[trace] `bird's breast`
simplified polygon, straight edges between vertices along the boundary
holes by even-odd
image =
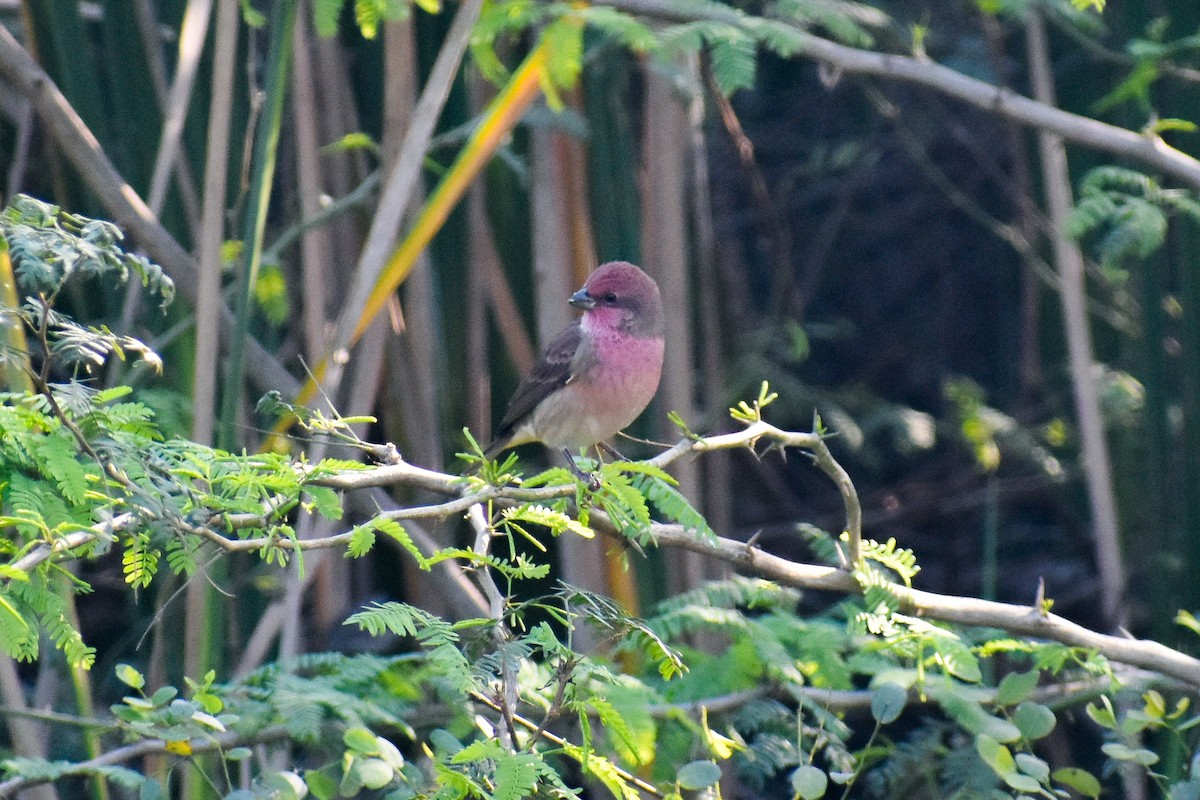
[[[535,426],[542,441],[553,447],[579,448],[592,445],[611,437],[634,421],[648,405],[658,387],[663,359],[663,341],[658,338],[642,338],[619,335],[594,336],[570,383],[561,390],[556,402],[544,404],[538,410]]]

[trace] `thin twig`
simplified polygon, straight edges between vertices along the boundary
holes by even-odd
[[[98,757],[65,767],[59,775],[88,775],[100,768],[116,765],[146,756],[171,754],[178,751],[179,742],[168,742],[162,739],[147,739],[111,750]],[[234,732],[203,738],[196,738],[186,742],[193,756],[250,744],[262,744],[287,739],[290,735],[285,725],[275,725],[260,730],[249,736]],[[23,789],[57,780],[58,776],[51,778],[43,776],[24,777],[19,776],[0,783],[0,797],[10,797]]]
[[[612,764],[612,769],[624,780],[634,785],[639,789],[655,797],[663,797],[662,793],[655,787],[616,765]],[[540,737],[560,747],[578,749],[582,749],[562,737],[545,730],[540,730]],[[481,693],[474,691],[469,693],[473,699],[499,713],[503,711],[499,705]],[[512,718],[515,723],[532,732],[539,732],[539,726],[535,723],[518,714],[513,714]]]
[[[1016,605],[896,587],[906,612],[963,625],[1001,628],[1018,635],[1028,635],[1095,650],[1110,660],[1161,673],[1200,688],[1200,660],[1155,641],[1100,634],[1046,611],[1042,604]],[[771,555],[746,543],[722,537],[707,541],[679,525],[654,523],[649,530],[657,545],[691,550],[791,586],[858,595],[862,588],[847,571],[834,567],[796,562]],[[689,454],[750,446],[761,440],[814,453],[815,462],[838,484],[847,505],[846,529],[852,538],[860,523],[852,512],[856,501],[851,484],[833,458],[816,455],[823,443],[819,434],[784,431],[760,420],[740,431],[704,438],[684,439],[649,462],[661,468]],[[463,478],[402,463],[314,478],[312,483],[341,489],[401,485],[422,488],[457,497],[439,506],[423,507],[429,515],[461,513],[461,502],[473,491]],[[206,526],[193,526],[192,531],[230,552],[272,546],[283,549],[331,547],[348,541],[348,532],[302,542],[271,536],[247,540],[230,539],[217,532],[223,520],[217,516]],[[36,547],[12,564],[28,571],[55,554],[78,547],[132,523],[129,514],[56,540],[53,545]],[[474,490],[476,503],[489,499],[504,507],[574,495],[575,486],[533,488],[489,487]],[[591,527],[614,536],[620,535],[600,510],[591,509]],[[238,519],[248,524],[253,516]]]

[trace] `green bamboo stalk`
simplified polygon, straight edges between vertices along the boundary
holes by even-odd
[[[94,691],[89,670],[74,663],[69,670],[76,703],[76,709],[80,717],[89,719],[95,717]],[[104,745],[101,737],[102,733],[100,729],[88,727],[81,730],[84,743],[89,759],[99,758],[104,752]],[[59,590],[66,606],[70,624],[75,630],[79,630],[80,624],[75,598],[69,585],[65,581],[60,584]],[[99,774],[89,779],[90,793],[93,800],[109,800],[110,794],[106,779]]]
[[[293,49],[293,29],[297,12],[297,0],[281,0],[272,6],[265,86],[265,103],[256,136],[249,195],[243,230],[243,267],[235,303],[235,327],[231,334],[228,369],[220,417],[219,442],[223,447],[232,448],[236,445],[236,417],[242,402],[245,370],[245,339],[248,335],[253,296],[263,248],[263,237],[274,174],[284,101],[290,74],[290,61]]]

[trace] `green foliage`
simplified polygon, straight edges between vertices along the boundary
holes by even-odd
[[[406,19],[410,11],[410,4],[404,0],[353,0],[353,9],[355,22],[364,38],[373,39],[377,36],[380,25],[385,22]],[[313,5],[313,15],[314,27],[319,35],[326,38],[334,36],[338,30],[338,24],[347,0],[316,0]],[[417,5],[430,13],[437,13],[440,5],[434,0],[417,0]]]
[[[241,680],[219,685],[214,674],[157,687],[134,665],[119,664],[114,675],[129,693],[111,707],[111,718],[87,723],[183,760],[207,751],[220,768],[204,772],[211,787],[235,800],[253,796],[496,798],[571,797],[576,773],[629,800],[654,790],[671,797],[712,790],[727,765],[755,793],[817,798],[843,785],[845,796],[983,796],[999,793],[1052,796],[1068,788],[1093,798],[1102,790],[1098,777],[1076,766],[1051,770],[1037,748],[1083,700],[1046,690],[1075,679],[1091,680],[1086,716],[1105,731],[1104,758],[1145,769],[1168,796],[1195,791],[1190,778],[1160,776],[1160,753],[1145,745],[1146,733],[1172,737],[1182,752],[1194,750],[1199,723],[1186,697],[1170,701],[1157,687],[1140,688],[1135,702],[1110,700],[1121,687],[1104,659],[1087,650],[931,622],[906,607],[919,567],[913,552],[894,541],[864,541],[854,576],[863,593],[815,613],[798,591],[764,579],[736,576],[674,596],[643,620],[610,598],[563,584],[541,589],[550,573],[544,534],[592,536],[597,508],[632,542],[649,545],[655,515],[710,541],[716,536],[663,470],[648,462],[585,463],[592,476],[554,469],[523,482],[539,502],[496,502],[499,488],[522,484],[514,457],[489,462],[468,433],[470,474],[456,484],[486,510],[473,513],[475,545],[422,552],[399,522],[382,514],[336,536],[349,558],[365,557],[382,534],[398,543],[423,570],[453,562],[486,591],[487,615],[451,621],[408,603],[375,602],[346,620],[400,656],[313,654],[263,667]],[[89,588],[60,567],[56,557],[118,552],[130,590],[149,588],[164,566],[178,575],[196,574],[221,546],[250,549],[271,566],[301,553],[293,525],[301,512],[341,519],[342,499],[325,480],[363,467],[334,459],[311,464],[279,454],[236,455],[161,434],[149,407],[130,400],[128,388],[97,389],[75,382],[53,386],[41,377],[36,394],[0,396],[0,554],[0,648],[19,659],[34,659],[43,634],[75,665],[90,667],[96,656],[72,623],[74,595]],[[54,317],[46,297],[25,307],[25,318],[57,363],[102,363],[135,347],[107,333]],[[102,777],[156,798],[164,787],[130,769],[75,760],[10,759],[0,762],[1,778],[58,781],[71,776]],[[378,454],[351,434],[349,422],[266,398],[263,406],[295,415],[304,426]],[[304,773],[265,768],[251,748],[303,744]],[[739,422],[756,425],[777,395],[763,382],[756,398],[730,410]],[[823,559],[837,558],[830,535],[809,528],[804,533]],[[865,745],[849,725],[856,717],[874,725]],[[983,401],[963,393],[963,408],[979,413]],[[830,702],[836,696],[856,707],[844,714]],[[1194,617],[1180,613],[1179,624],[1200,631]],[[244,770],[253,775],[249,789],[236,786]],[[581,625],[592,625],[597,637],[580,637]]]
[[[1094,169],[1085,176],[1080,188],[1080,197],[1068,223],[1068,233],[1076,238],[1095,237],[1095,246],[1103,262],[1110,267],[1119,268],[1149,256],[1160,248],[1165,240],[1169,218],[1174,215],[1181,215],[1200,222],[1200,203],[1190,191],[1163,188],[1149,176],[1126,168],[1106,166]]]
[[[70,213],[58,207],[25,195],[17,195],[0,214],[0,236],[6,240],[20,286],[31,295],[54,298],[71,277],[115,279],[125,283],[132,273],[146,287],[160,296],[164,308],[174,298],[174,284],[158,266],[137,255],[122,250],[119,244],[123,238],[121,231],[111,223]]]

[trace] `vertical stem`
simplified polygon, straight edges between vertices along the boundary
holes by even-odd
[[[203,444],[212,443],[213,436],[222,297],[220,290],[221,273],[220,250],[224,235],[224,212],[226,199],[230,134],[229,130],[238,32],[238,0],[220,0],[216,24],[212,90],[206,146],[207,154],[200,238],[198,244],[198,282],[196,312],[196,346],[193,384],[193,440]]]
[[[76,710],[82,717],[90,718],[95,716],[94,693],[89,671],[80,665],[71,665],[69,669],[76,702]],[[59,587],[59,592],[65,604],[70,624],[75,630],[79,630],[80,624],[74,595],[69,585],[62,581]],[[99,729],[87,728],[83,732],[84,742],[89,758],[98,758],[104,751]],[[90,780],[91,794],[94,800],[109,800],[110,794],[106,779],[98,774]]]
[[[666,307],[674,312],[666,314],[664,332],[666,351],[671,354],[664,363],[660,394],[661,407],[678,412],[684,419],[695,419],[693,354],[694,346],[690,314],[692,287],[689,273],[688,210],[685,192],[689,183],[688,140],[679,133],[688,129],[689,99],[671,78],[650,67],[645,73],[646,89],[644,109],[641,200],[642,218],[642,257],[646,271],[658,280]],[[705,559],[697,553],[681,553],[666,562],[668,590],[672,595],[698,586],[705,577]],[[699,500],[699,469],[695,461],[681,460],[672,465],[681,492],[695,502]],[[681,72],[691,76],[691,92],[701,92],[698,61],[693,56],[690,63],[678,63]]]
[[[1068,356],[1095,542],[1096,558],[1102,593],[1102,611],[1107,625],[1114,627],[1124,624],[1126,613],[1123,607],[1124,571],[1118,533],[1118,524],[1110,458],[1094,375],[1091,335],[1088,325],[1083,257],[1078,245],[1067,237],[1065,226],[1073,204],[1065,147],[1059,135],[1043,131],[1038,136],[1048,210],[1052,225],[1052,246],[1062,285],[1060,294],[1067,342]],[[1043,20],[1035,9],[1029,13],[1026,34],[1031,80],[1035,99],[1050,106],[1056,103],[1047,39]]]
[[[5,724],[8,731],[13,752],[19,756],[34,758],[45,758],[48,754],[45,734],[43,726],[34,721],[13,715],[6,718]],[[9,707],[20,710],[26,710],[28,706],[14,660],[6,653],[0,651],[0,702]],[[22,796],[23,800],[58,800],[58,795],[52,783],[40,786],[32,787]]]
[[[312,50],[309,44],[308,26],[303,22],[294,26],[293,95],[293,117],[299,202],[302,218],[311,220],[320,210],[319,196],[322,190],[322,179],[319,159],[320,139],[318,124],[322,107],[315,96],[312,68]],[[311,364],[319,358],[324,348],[327,307],[326,270],[331,261],[332,246],[328,227],[322,226],[305,230],[301,243],[302,326],[306,355]]]
[[[0,236],[0,308],[5,310],[0,320],[0,384],[6,391],[30,393],[34,391],[32,375],[23,323],[16,313],[21,304],[11,260],[7,240]]]
[[[276,157],[294,39],[292,32],[297,12],[297,0],[279,0],[272,5],[270,39],[265,82],[265,102],[256,135],[249,198],[243,229],[243,266],[236,299],[236,321],[229,348],[229,363],[221,413],[220,445],[231,449],[237,443],[236,420],[242,402],[245,367],[245,339],[248,335],[253,296],[263,248],[263,236],[276,163]]]
[[[1000,503],[998,478],[993,474],[989,474],[986,480],[982,546],[980,598],[987,600],[995,600],[997,595],[998,575],[999,523]]]
[[[228,165],[230,114],[239,18],[238,0],[220,0],[217,13],[212,89],[207,138],[207,156],[198,262],[195,367],[193,381],[193,439],[203,444],[212,443],[213,436],[222,299],[220,283],[221,270],[220,251],[223,238]],[[213,632],[211,591],[204,580],[193,580],[187,587],[184,653],[184,674],[202,675],[211,658]]]

